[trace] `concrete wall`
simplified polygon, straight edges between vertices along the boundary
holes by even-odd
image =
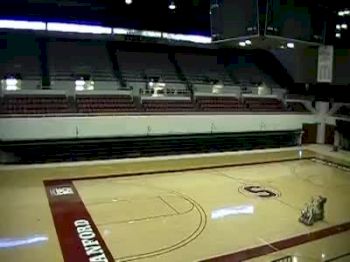
[[[95,138],[126,136],[136,136],[170,134],[182,134],[205,133],[268,131],[292,130],[301,129],[303,123],[315,123],[319,121],[315,115],[288,114],[280,115],[270,115],[256,114],[254,115],[185,115],[123,116],[76,117],[10,118],[6,118],[0,119],[0,139],[4,141],[36,140],[47,139]]]

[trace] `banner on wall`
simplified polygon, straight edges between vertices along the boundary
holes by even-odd
[[[334,50],[333,46],[320,46],[318,52],[318,63],[317,78],[317,82],[322,83],[332,83],[333,75],[333,62]]]

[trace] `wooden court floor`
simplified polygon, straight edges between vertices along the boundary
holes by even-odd
[[[326,261],[350,261],[350,161],[327,157],[308,150],[289,150],[281,152],[263,152],[252,154],[213,156],[161,160],[135,161],[115,163],[105,163],[74,166],[52,166],[29,168],[0,169],[0,261],[176,261]],[[309,227],[299,223],[298,218],[305,203],[318,194],[327,197],[325,220]]]

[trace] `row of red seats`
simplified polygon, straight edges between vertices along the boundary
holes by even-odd
[[[112,108],[114,109],[108,108],[87,108],[81,109],[77,112],[82,113],[105,113],[118,112],[122,113],[123,112],[137,112],[137,110],[134,106],[134,108]]]
[[[233,97],[197,97],[196,104],[189,100],[145,100],[142,104],[144,110],[148,112],[153,111],[157,112],[192,111],[196,110],[201,111],[247,111],[283,111],[284,109],[282,102],[276,99],[254,99],[248,98],[242,103],[237,99]],[[22,113],[56,113],[69,112],[73,113],[74,110],[69,110],[68,99],[63,96],[55,96],[51,97],[45,96],[35,96],[26,97],[22,96],[20,97],[5,97],[2,101],[2,108],[1,113],[21,114]],[[133,111],[137,111],[135,104],[130,96],[123,96],[88,96],[77,97],[76,105],[79,112],[110,112]]]

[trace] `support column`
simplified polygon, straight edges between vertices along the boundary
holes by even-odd
[[[325,143],[326,125],[326,120],[327,114],[329,110],[329,103],[327,102],[316,102],[316,112],[318,113],[319,123],[317,127],[317,138],[316,142],[319,144],[323,144]]]

